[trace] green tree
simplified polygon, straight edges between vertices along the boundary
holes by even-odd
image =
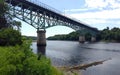
[[[120,29],[115,27],[110,30],[108,27],[105,29],[103,29],[99,35],[100,36],[102,40],[109,41],[111,41],[120,42]],[[97,37],[98,37],[98,36],[97,35]]]
[[[13,19],[14,17],[9,15],[7,12],[8,10],[9,12],[9,7],[5,2],[4,0],[0,0],[0,29],[5,28],[14,28],[20,30],[21,24],[21,22],[14,20]]]
[[[51,64],[50,60],[44,56],[41,56],[40,60],[38,60],[38,55],[34,54],[31,49],[30,46],[31,45],[30,41],[23,41],[23,43],[24,44],[15,46],[9,47],[11,46],[7,47],[0,47],[0,75],[62,75],[61,72],[60,72],[54,68]]]
[[[5,18],[5,14],[8,9],[7,5],[5,4],[4,0],[0,0],[0,30],[2,28],[6,28],[7,26],[7,20]]]
[[[110,35],[110,31],[108,26],[106,29],[102,30],[101,35],[102,39],[105,40],[110,40],[111,36]]]
[[[111,29],[111,37],[113,38],[110,38],[119,42],[120,40],[120,29],[115,27],[116,28]]]
[[[21,27],[21,22],[14,20],[13,21],[11,25],[13,28],[14,29],[18,30],[19,32]]]
[[[7,28],[9,29],[1,29],[0,32],[0,45],[3,46],[7,46],[12,45],[13,46],[17,44],[19,44],[19,46],[22,42],[22,37],[20,32],[16,30],[10,29],[12,28]]]
[[[5,14],[8,9],[7,5],[5,4],[4,0],[0,0],[0,17],[5,17]]]
[[[79,33],[77,32],[71,32],[71,33],[64,35],[66,34],[62,35],[57,35],[50,37],[46,38],[49,40],[68,40],[75,41],[79,39]]]

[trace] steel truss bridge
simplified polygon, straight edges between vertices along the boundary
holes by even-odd
[[[47,28],[59,25],[66,26],[71,28],[77,31],[80,30],[84,30],[94,33],[98,33],[98,30],[97,29],[84,24],[80,22],[80,21],[65,15],[59,11],[47,5],[40,2],[37,2],[37,0],[5,0],[8,4],[10,8],[11,9],[7,12],[11,15],[14,16],[23,21],[29,24],[30,25],[31,25],[38,30],[42,30],[40,29],[45,30]]]

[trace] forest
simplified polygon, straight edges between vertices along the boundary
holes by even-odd
[[[102,30],[100,30],[100,31],[96,36],[97,41],[101,41],[114,42],[120,42],[120,28],[115,27],[111,29],[108,27]],[[49,40],[64,40],[77,41],[79,40],[79,35],[80,33],[76,31],[70,33],[69,34],[59,35],[52,36],[47,38]],[[93,36],[89,33],[86,33],[85,36],[86,41],[91,41],[91,36]]]

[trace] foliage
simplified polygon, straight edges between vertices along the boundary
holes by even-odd
[[[102,40],[111,41],[113,41],[120,42],[120,29],[115,27],[116,28],[112,28],[111,31],[107,26],[107,28],[101,31],[101,35],[100,35]]]
[[[54,68],[51,64],[50,60],[43,56],[42,55],[39,61],[38,59],[38,55],[34,54],[31,49],[30,46],[30,41],[23,41],[25,42],[21,45],[14,46],[10,47],[0,47],[0,74],[3,75],[61,75],[61,73]]]
[[[0,0],[0,17],[3,17],[6,12],[8,9],[7,5],[5,4],[4,0]]]
[[[35,36],[23,36],[26,37],[27,39],[36,40],[37,40],[37,37]]]
[[[12,45],[13,46],[17,44],[21,45],[20,44],[22,43],[21,38],[21,33],[18,31],[17,30],[20,30],[21,22],[20,22],[13,20],[13,17],[11,16],[7,16],[9,15],[5,12],[9,11],[8,5],[3,1],[5,0],[0,0],[0,45],[3,46],[7,46]],[[12,30],[15,29],[16,29],[16,30]]]
[[[101,40],[115,42],[120,42],[120,28],[116,28],[116,27],[111,29],[110,31],[109,27],[107,27],[107,28],[100,31],[101,32],[96,35],[96,40],[99,41]],[[72,33],[64,35],[57,35],[50,37],[46,38],[49,40],[65,40],[78,41],[78,40],[80,33],[76,32],[72,32]],[[88,31],[85,35],[86,42],[87,41],[91,41],[91,36],[92,36]]]
[[[11,29],[12,28],[7,28],[9,29],[1,29],[0,32],[0,46],[11,46],[9,45],[13,46],[17,44],[20,44],[18,45],[22,44],[22,39],[21,41],[22,38],[21,33],[19,31]]]
[[[10,15],[6,12],[9,11],[9,6],[3,1],[5,0],[0,0],[0,29],[5,28],[12,28],[18,30],[20,30],[21,24],[21,22],[14,20],[13,21],[13,16]]]
[[[77,32],[71,32],[70,34],[64,35],[57,35],[50,37],[46,38],[49,40],[70,40],[75,41],[79,39],[79,33]]]
[[[13,28],[14,29],[20,31],[21,26],[21,22],[15,20],[11,20],[10,22],[9,20],[9,28]]]
[[[0,30],[2,28],[6,28],[7,26],[7,20],[5,18],[5,13],[7,12],[8,8],[4,1],[5,0],[0,0]]]
[[[64,40],[77,41],[79,40],[79,37],[80,33],[76,31],[77,32],[72,32],[68,34],[64,35],[57,35],[50,37],[46,38],[49,40]],[[85,35],[86,39],[86,41],[91,41],[91,34],[90,33],[86,33]]]

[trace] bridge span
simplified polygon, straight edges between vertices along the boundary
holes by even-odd
[[[13,16],[27,23],[37,29],[37,37],[38,35],[37,45],[46,45],[46,35],[45,37],[46,32],[45,29],[47,29],[47,28],[59,25],[66,26],[71,28],[82,33],[80,36],[79,40],[80,42],[84,42],[85,40],[84,34],[87,32],[89,32],[93,35],[92,39],[91,37],[92,41],[95,41],[95,36],[99,31],[97,29],[82,23],[78,20],[69,16],[68,16],[53,8],[36,0],[5,0],[9,7],[10,7],[10,11],[9,9],[8,14]]]

